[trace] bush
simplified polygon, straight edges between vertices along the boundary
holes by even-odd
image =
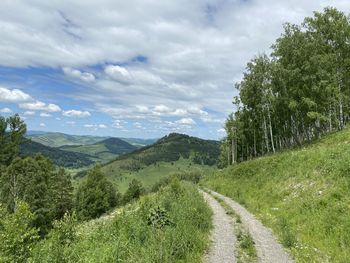
[[[129,185],[129,186],[123,197],[123,202],[126,203],[130,202],[130,201],[138,199],[144,192],[145,194],[145,190],[143,187],[141,182],[135,179],[133,179]]]
[[[33,222],[34,218],[34,214],[30,210],[29,205],[22,201],[16,199],[16,210],[12,213],[8,213],[7,209],[0,204],[0,262],[15,262],[17,263],[26,262],[30,255],[30,253],[39,237],[38,234],[38,229],[36,229],[31,226]]]
[[[77,191],[76,198],[76,209],[79,220],[86,220],[96,218],[108,211],[117,204],[117,195],[113,185],[105,176],[101,171],[99,167],[94,167],[89,173],[87,179],[80,184]]]

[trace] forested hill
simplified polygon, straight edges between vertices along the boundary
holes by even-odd
[[[314,16],[305,18],[304,22],[299,25],[287,23],[284,28],[284,32],[273,45],[271,55],[259,55],[248,62],[241,82],[236,84],[239,94],[234,100],[237,111],[228,118],[226,125],[227,138],[224,142],[222,160],[224,164],[242,161],[304,143],[327,133],[343,129],[350,118],[349,97],[350,91],[350,20],[348,15],[333,8],[327,8],[322,12],[315,12]]]
[[[90,156],[86,154],[73,152],[64,151],[60,149],[46,146],[42,144],[33,141],[27,140],[20,145],[20,152],[22,156],[31,156],[33,157],[38,154],[41,154],[52,161],[55,164],[62,167],[71,168],[78,168],[90,165],[93,163]]]
[[[124,155],[116,159],[115,162],[123,161],[125,164],[130,162],[130,165],[135,165],[135,169],[142,166],[147,166],[159,162],[173,162],[179,160],[181,157],[185,159],[191,159],[195,164],[216,165],[220,152],[220,142],[213,140],[206,140],[182,134],[172,133],[160,139],[154,144],[141,148],[129,154]]]

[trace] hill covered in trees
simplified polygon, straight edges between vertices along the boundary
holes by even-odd
[[[215,165],[218,159],[220,152],[219,148],[220,144],[218,141],[210,140],[206,140],[186,135],[184,134],[172,133],[160,139],[154,144],[141,148],[129,154],[124,155],[114,161],[115,162],[124,162],[124,168],[130,170],[137,170],[145,166],[151,165],[160,162],[173,162],[179,160],[180,158],[189,159],[196,164],[211,165]]]
[[[322,12],[315,12],[313,17],[307,17],[301,25],[287,23],[284,27],[284,32],[272,46],[272,54],[268,56],[263,54],[255,57],[247,64],[242,81],[235,85],[240,95],[234,98],[234,103],[237,111],[228,117],[225,127],[228,136],[223,142],[222,149],[221,166],[249,159],[296,145],[300,145],[324,134],[343,129],[350,118],[350,47],[349,43],[350,35],[350,21],[348,16],[334,8],[327,8]]]
[[[34,157],[38,154],[41,154],[52,161],[55,165],[67,168],[79,168],[83,167],[88,166],[94,163],[90,155],[84,153],[74,152],[65,151],[57,148],[49,147],[39,143],[33,141],[29,141],[25,140],[20,146],[20,154],[23,156],[29,156]]]

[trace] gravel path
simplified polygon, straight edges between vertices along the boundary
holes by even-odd
[[[211,236],[212,242],[213,242],[209,252],[204,258],[204,262],[209,263],[232,263],[236,262],[234,254],[234,249],[236,242],[235,235],[233,229],[232,220],[226,213],[224,209],[213,197],[206,193],[201,191],[206,201],[213,211],[213,225],[214,227]]]
[[[250,213],[246,209],[236,202],[231,199],[211,190],[210,192],[211,194],[220,198],[224,200],[241,218],[243,224],[249,232],[253,239],[254,240],[259,262],[268,263],[288,263],[293,261],[281,245],[277,241],[270,230],[262,225],[262,223],[258,220]]]

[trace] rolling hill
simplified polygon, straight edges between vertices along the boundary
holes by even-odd
[[[92,144],[82,145],[67,145],[59,147],[59,149],[66,151],[86,154],[90,156],[92,160],[105,162],[114,159],[118,156],[124,154],[129,153],[137,149],[137,147],[121,139],[117,138],[108,138],[101,141]]]
[[[78,146],[85,145],[94,144],[112,137],[101,136],[81,135],[72,135],[63,133],[55,132],[30,131],[28,131],[26,137],[31,140],[42,144],[51,147],[74,146]],[[158,140],[156,139],[129,138],[118,138],[126,142],[139,148],[148,145],[152,144]]]
[[[117,184],[119,190],[124,191],[132,179],[139,179],[146,187],[150,187],[162,178],[177,172],[182,172],[197,171],[201,173],[206,173],[213,170],[217,161],[219,154],[219,149],[220,143],[217,141],[201,139],[182,134],[173,133],[162,138],[153,144],[136,150],[130,153],[123,155],[112,161],[102,166],[102,171]],[[81,172],[76,175],[77,179],[85,176],[86,172]]]
[[[93,161],[91,160],[91,156],[83,153],[70,152],[66,151],[56,148],[46,146],[37,142],[28,140],[20,145],[20,152],[22,156],[30,156],[34,157],[36,155],[40,153],[49,159],[53,161],[56,165],[68,168],[79,168],[93,164]]]
[[[31,139],[31,140],[50,147],[60,147],[66,145],[81,145],[92,144],[103,140],[109,138],[107,137],[90,136],[80,135],[71,135],[62,133],[54,132],[43,132],[29,131],[27,135],[27,138]]]

